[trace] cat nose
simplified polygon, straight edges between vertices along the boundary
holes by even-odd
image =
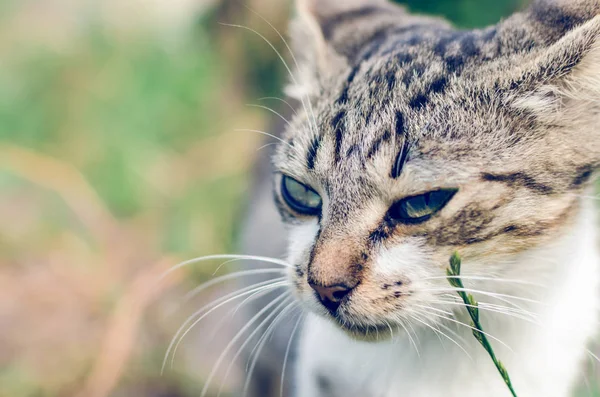
[[[352,291],[354,287],[351,287],[345,284],[337,284],[330,286],[324,286],[309,282],[309,284],[317,293],[322,304],[332,313],[336,311],[340,305],[343,299]]]

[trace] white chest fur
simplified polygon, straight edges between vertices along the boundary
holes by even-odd
[[[531,280],[543,283],[547,288],[528,294],[542,304],[526,304],[526,308],[536,314],[537,323],[514,319],[501,314],[484,313],[486,330],[510,346],[512,351],[492,341],[498,355],[508,369],[519,397],[568,397],[581,374],[583,365],[588,356],[586,346],[598,330],[600,271],[600,256],[598,252],[594,203],[587,202],[574,228],[557,242],[525,255],[515,271],[514,278]],[[453,336],[465,349],[472,358],[451,342],[422,327],[415,327],[418,353],[406,334],[398,335],[391,341],[376,343],[358,342],[351,339],[329,322],[314,315],[308,315],[299,349],[296,389],[297,397],[395,397],[399,396],[418,397],[460,396],[465,397],[504,397],[510,395],[489,357],[473,337],[470,329],[451,323],[447,324],[463,339]],[[532,269],[536,272],[524,271],[518,276],[518,269]],[[492,283],[487,290],[495,290]]]

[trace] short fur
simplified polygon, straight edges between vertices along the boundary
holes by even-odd
[[[494,345],[510,372],[519,396],[566,397],[580,375],[587,344],[597,329],[600,274],[593,203],[587,198],[600,162],[600,0],[536,1],[530,8],[484,30],[457,30],[441,19],[409,15],[403,8],[378,0],[300,0],[292,31],[299,67],[288,91],[303,103],[273,158],[277,169],[275,198],[291,232],[288,259],[297,268],[290,273],[297,297],[312,314],[304,327],[298,371],[297,397],[354,396],[507,396],[507,392],[494,368],[467,328],[453,321],[468,323],[462,307],[451,304],[445,270],[452,251],[461,253],[465,277],[516,279],[524,283],[543,283],[546,289],[498,281],[464,279],[469,288],[519,297],[500,301],[485,294],[474,294],[481,302],[518,306],[532,314],[535,324],[499,313],[481,311],[488,331],[513,348],[513,352],[494,341]],[[399,199],[441,188],[459,189],[447,206],[422,225],[390,223],[387,210]],[[279,190],[281,175],[288,175],[313,188],[324,199],[320,217],[304,217],[286,206]],[[344,284],[355,287],[334,314],[325,310],[310,285]],[[445,330],[456,343],[437,334]]]

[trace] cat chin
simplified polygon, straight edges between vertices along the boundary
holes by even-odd
[[[330,319],[334,324],[338,328],[345,334],[354,340],[362,342],[369,342],[373,343],[384,342],[392,339],[393,335],[392,331],[388,325],[382,325],[384,324],[366,326],[361,324],[348,323],[347,321],[343,322],[339,319],[330,317]]]

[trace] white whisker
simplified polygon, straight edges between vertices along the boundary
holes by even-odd
[[[247,394],[252,376],[255,367],[261,352],[267,342],[269,337],[273,332],[278,322],[282,320],[292,309],[297,308],[296,303],[297,302],[293,302],[287,307],[274,319],[272,323],[258,342],[253,351],[256,350],[256,351],[249,368],[247,368],[247,374],[243,389],[242,396],[245,397]]]
[[[281,98],[271,96],[273,97],[263,97],[258,99],[259,101],[270,100],[276,100],[282,102],[287,105],[296,116],[298,115],[298,114],[295,108],[287,101]]]
[[[432,310],[443,313],[444,314],[452,316],[453,314],[454,313],[450,312],[440,309],[429,306],[417,304],[413,304],[413,306],[420,307],[420,308]]]
[[[549,288],[542,284],[522,280],[514,279],[506,279],[490,277],[478,276],[465,276],[461,275],[459,276],[448,276],[430,277],[419,279],[423,281],[443,279],[445,280],[450,279],[473,280],[478,281],[491,281],[503,283],[521,284],[522,285],[533,286],[541,288]]]
[[[207,379],[201,392],[201,397],[205,397],[208,391],[210,384],[225,356],[234,345],[243,335],[249,327],[253,324],[264,314],[270,309],[274,307],[275,305],[280,304],[283,300],[288,298],[288,294],[283,294],[276,298],[268,304],[252,317],[233,338],[222,352],[210,373]],[[273,312],[268,315],[268,318],[272,317],[276,312],[274,309]]]
[[[233,131],[240,132],[251,132],[261,134],[272,138],[290,147],[291,149],[296,150],[296,148],[289,143],[279,137],[275,135],[261,130],[251,129],[236,129]]]
[[[449,340],[462,350],[469,358],[471,360],[473,360],[471,356],[464,347],[451,337],[449,336],[445,333],[439,330],[437,330],[429,324],[424,321],[423,321],[411,314],[412,319],[417,321],[433,330],[436,334],[438,333],[443,336]]]
[[[251,104],[247,104],[247,106],[251,107],[260,108],[268,111],[276,115],[281,119],[289,126],[291,126],[291,125],[290,121],[286,119],[283,115],[269,107],[261,105]]]
[[[195,288],[191,291],[186,294],[183,298],[183,303],[187,302],[192,299],[199,294],[214,285],[233,279],[249,275],[257,275],[277,273],[284,273],[286,269],[274,268],[270,268],[266,269],[259,269],[243,271],[236,272],[221,276],[208,281]]]
[[[445,292],[449,291],[456,292],[465,292],[498,298],[514,299],[515,300],[531,303],[542,305],[546,305],[539,301],[527,298],[511,295],[499,293],[496,293],[479,290],[467,288],[459,288],[449,287],[447,288],[443,288],[423,289],[419,291],[426,292]]]
[[[231,293],[212,302],[204,306],[190,316],[178,330],[172,339],[166,351],[161,370],[161,374],[164,372],[169,355],[172,355],[171,367],[173,364],[174,357],[178,347],[182,340],[192,328],[210,314],[224,305],[246,295],[259,291],[273,289],[289,285],[289,282],[285,281],[275,282],[272,280],[268,280],[242,289]],[[203,315],[195,320],[194,319],[201,314]],[[185,328],[191,323],[192,323],[187,329]],[[204,310],[208,310],[203,314]],[[183,332],[184,328],[187,331]]]
[[[268,143],[261,146],[256,150],[257,152],[271,146],[276,145],[278,144],[275,142],[270,142],[272,143]]]
[[[261,289],[246,298],[235,307],[229,310],[229,311],[218,323],[215,327],[213,334],[211,335],[211,339],[215,337],[216,333],[222,326],[227,320],[231,320],[243,306],[252,301],[257,300],[262,297],[267,295],[273,291],[271,290]]]
[[[499,343],[505,347],[509,350],[514,353],[514,350],[509,346],[501,340],[490,334],[484,331],[477,330],[477,329],[469,325],[454,319],[447,317],[441,315],[436,313],[427,313],[430,315],[438,317],[455,323],[466,327],[476,332],[478,332]]]
[[[256,15],[271,27],[272,30],[277,34],[284,44],[290,55],[294,64],[299,71],[300,69],[299,64],[295,55],[287,41],[284,37],[274,25],[260,14],[249,7],[247,5],[246,8]],[[308,95],[305,95],[308,106],[310,110],[312,119],[312,123],[314,130],[315,134],[318,128],[312,104]],[[289,68],[287,68],[294,83],[298,84]],[[306,112],[306,106],[304,103],[304,99],[300,99]]]
[[[448,301],[440,300],[438,301],[429,301],[430,303],[435,304],[456,305],[456,306],[477,308],[484,311],[496,313],[505,315],[511,317],[524,320],[534,324],[541,325],[535,320],[536,316],[534,313],[511,308],[499,305],[495,305],[482,302],[478,302],[480,306],[476,306],[456,301]]]
[[[280,383],[280,397],[283,397],[284,386],[284,382],[286,371],[287,362],[294,337],[304,316],[300,315],[292,331],[286,348],[282,369],[282,373]]]
[[[392,327],[390,323],[386,320],[387,321],[383,321],[385,322],[387,326],[390,331],[391,337],[390,337],[393,342],[394,336],[394,335]]]
[[[238,28],[250,31],[257,35],[267,43],[272,50],[273,50],[284,66],[294,84],[299,85],[292,71],[282,55],[272,43],[263,35],[257,31],[251,28],[244,26],[235,24],[221,23],[222,25],[227,26]],[[306,113],[308,114],[308,109],[305,102],[304,98],[301,98],[301,103],[304,108]],[[263,18],[259,14],[258,16],[264,20],[270,25],[270,23]],[[311,130],[313,126],[311,122]],[[314,130],[313,133],[317,133]]]
[[[199,257],[187,260],[179,263],[168,270],[161,275],[160,279],[164,279],[166,277],[170,274],[182,268],[190,265],[213,260],[222,259],[228,260],[231,259],[235,259],[253,261],[265,262],[291,268],[294,267],[284,261],[273,258],[251,255],[244,255],[224,254],[221,255],[211,255]]]
[[[404,322],[400,319],[398,322],[398,323],[405,331],[409,339],[409,340],[415,349],[416,352],[418,357],[420,358],[420,353],[417,345],[415,341],[410,333],[408,329],[404,324]],[[413,331],[414,333],[414,328]]]
[[[588,349],[586,349],[586,350],[588,354],[589,355],[599,363],[600,363],[600,358],[590,350]]]
[[[246,340],[241,344],[232,358],[231,361],[227,367],[224,376],[226,380],[235,362],[239,357],[246,347],[260,331],[266,324],[268,324],[271,318],[276,317],[269,325],[266,329],[265,333],[269,331],[273,323],[281,314],[285,310],[284,306],[288,303],[291,298],[288,293],[288,296],[279,303],[256,327],[246,338]],[[218,390],[217,397],[219,397],[221,393],[224,386],[224,381]],[[253,349],[249,356],[251,357],[254,351]],[[258,341],[262,340],[262,336]],[[283,307],[283,309],[280,313],[280,311]]]

